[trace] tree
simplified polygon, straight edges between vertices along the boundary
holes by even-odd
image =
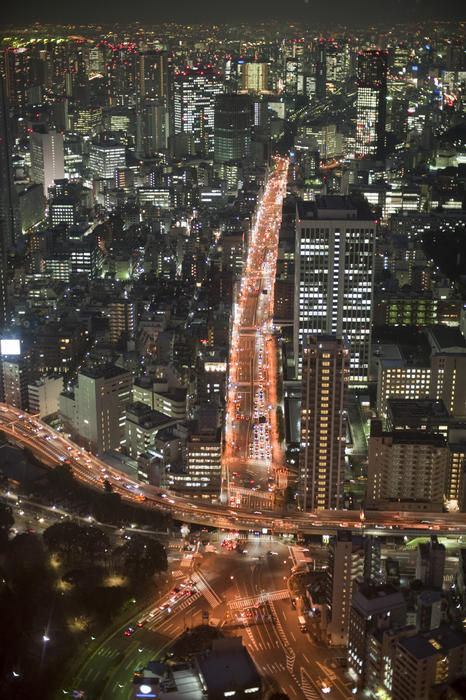
[[[128,600],[130,594],[127,588],[121,587],[99,587],[87,594],[85,604],[88,612],[99,617],[107,622],[109,619],[113,619],[119,612],[122,607]]]
[[[35,569],[41,568],[45,566],[45,555],[41,539],[36,535],[32,533],[23,533],[16,536],[9,542],[6,563],[6,570],[10,572],[24,571],[25,572]]]
[[[156,540],[142,535],[133,535],[131,539],[126,542],[122,549],[122,554],[126,573],[134,579],[147,579],[158,573],[167,570],[167,558],[164,546]]]
[[[66,521],[62,523],[56,523],[48,528],[44,533],[44,541],[49,551],[54,553],[61,557],[67,563],[72,560],[81,562],[87,564],[92,564],[97,560],[101,560],[105,555],[110,546],[109,539],[105,532],[99,528],[92,526],[83,526],[71,521]]]
[[[99,521],[108,523],[119,524],[123,518],[124,506],[119,493],[111,492],[107,492],[103,494],[98,494],[92,507],[93,516]],[[108,485],[112,488],[110,484]]]
[[[80,541],[82,534],[82,528],[77,523],[70,521],[66,521],[62,523],[56,523],[52,525],[44,531],[43,536],[44,542],[48,550],[53,553],[64,559],[65,562],[69,562],[76,555],[80,548]]]
[[[12,508],[8,505],[0,502],[0,528],[8,530],[13,526],[14,522],[14,518]]]
[[[86,526],[81,528],[82,530],[82,536],[80,540],[80,550],[82,558],[93,564],[97,559],[102,560],[110,547],[110,542],[106,533],[99,528]]]

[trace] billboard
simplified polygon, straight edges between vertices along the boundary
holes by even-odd
[[[0,349],[1,355],[21,355],[20,339],[8,339],[4,338],[0,340]]]

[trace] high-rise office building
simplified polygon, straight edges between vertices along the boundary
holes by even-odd
[[[269,64],[265,62],[249,59],[251,60],[246,60],[242,63],[241,84],[241,88],[249,93],[255,94],[259,94],[267,91],[268,83],[268,74]]]
[[[54,180],[60,179],[64,179],[64,156],[63,135],[55,131],[45,131],[43,132],[32,132],[30,139],[31,163],[31,177],[35,182],[42,183],[44,191],[46,198],[48,194],[48,188],[53,184]]]
[[[326,78],[327,80],[326,71],[326,44],[322,40],[318,45],[316,50],[315,71],[315,96],[318,98],[325,98],[326,92]]]
[[[139,55],[139,94],[143,99],[162,98],[169,99],[171,92],[172,62],[172,58],[167,51],[155,50],[142,51]]]
[[[12,153],[13,143],[8,100],[5,82],[0,75],[0,212],[1,232],[5,249],[14,244],[19,238],[21,234],[21,229],[18,197],[14,186],[12,164]]]
[[[358,53],[357,76],[357,106],[356,129],[356,155],[383,155],[384,149],[386,118],[387,72],[387,61],[388,55],[387,51],[369,50]]]
[[[126,150],[124,146],[118,143],[112,142],[104,142],[99,144],[91,144],[89,154],[89,169],[93,172],[94,176],[102,178],[114,178],[116,169],[126,167]]]
[[[345,396],[348,382],[349,364],[349,352],[346,342],[333,336],[317,335],[307,337],[303,351],[302,382],[301,439],[299,492],[303,510],[340,508],[343,495],[344,453],[346,428],[344,416]]]
[[[233,94],[221,94],[216,96],[215,105],[214,130],[214,161],[221,163],[233,160],[243,159],[250,154],[251,130],[253,123],[253,106],[251,98],[247,95]]]
[[[377,368],[377,397],[376,404],[378,415],[385,420],[387,416],[388,401],[390,398],[419,400],[429,397],[429,388],[431,373],[427,358],[419,355],[407,358],[402,356],[401,349],[397,346],[384,346],[384,356],[378,357]]]
[[[205,157],[212,157],[214,150],[214,126],[215,100],[216,96],[223,92],[223,86],[219,73],[211,67],[194,66],[196,67],[188,67],[182,72],[175,75],[174,86],[174,135],[192,135],[195,152]]]
[[[7,266],[6,245],[5,241],[6,235],[4,234],[5,222],[0,219],[0,329],[7,325],[8,321],[8,304],[7,281]]]
[[[296,226],[295,281],[294,348],[297,376],[301,378],[301,356],[304,338],[310,335],[321,333],[347,337],[350,348],[350,383],[363,386],[367,381],[369,362],[371,318],[371,303],[373,288],[374,251],[376,226],[366,201],[339,196],[322,196],[311,202],[298,201]]]
[[[170,127],[169,112],[165,98],[155,98],[142,101],[136,116],[136,152],[139,157],[148,157],[163,150],[167,149],[170,132]]]
[[[126,405],[131,402],[132,382],[132,377],[130,373],[123,369],[114,365],[103,365],[91,368],[81,369],[78,373],[77,383],[74,387],[74,391],[61,394],[59,398],[59,406],[60,414],[67,427],[79,442],[98,454],[121,447],[125,439],[125,413]]]
[[[366,582],[372,581],[376,583],[380,582],[380,542],[377,538],[354,535],[349,531],[341,530],[336,536],[331,538],[328,548],[328,560],[326,590],[326,600],[328,608],[327,633],[329,640],[334,645],[347,645],[350,617],[350,608],[355,579],[361,579]]]
[[[285,60],[285,91],[287,95],[293,96],[297,94],[298,86],[299,63],[298,58],[288,57]]]

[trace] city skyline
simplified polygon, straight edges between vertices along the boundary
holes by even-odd
[[[97,5],[86,0],[77,9],[57,2],[49,2],[39,10],[32,0],[25,0],[19,9],[10,4],[4,12],[4,23],[21,25],[32,22],[60,24],[65,23],[81,24],[123,22],[127,21],[157,24],[170,21],[190,23],[261,21],[264,14],[280,21],[289,18],[290,22],[317,23],[331,25],[337,16],[337,24],[360,24],[365,26],[379,22],[414,22],[422,4],[422,20],[439,19],[437,20],[464,19],[464,8],[460,0],[446,0],[440,7],[436,0],[409,0],[402,2],[398,0],[385,8],[366,0],[354,0],[350,2],[335,0],[332,4],[332,21],[328,16],[328,4],[320,0],[293,0],[285,6],[278,0],[259,0],[252,5],[244,0],[238,0],[233,7],[227,2],[219,3],[212,0],[200,0],[195,6],[188,0],[180,0],[176,5],[169,8],[162,4],[150,5],[142,1],[132,4],[130,12],[123,0],[113,3],[110,15],[107,7]]]
[[[464,696],[466,676],[466,23],[447,19],[457,4],[409,3],[370,7],[367,2],[239,4],[115,5],[109,10],[85,5],[37,7],[40,23],[0,31],[0,418],[0,698],[115,700],[156,697],[160,700],[336,700],[451,700]]]

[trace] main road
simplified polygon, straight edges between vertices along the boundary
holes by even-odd
[[[125,499],[148,508],[153,508],[167,513],[177,520],[200,525],[239,530],[268,531],[276,533],[332,533],[341,528],[348,528],[379,535],[410,534],[456,534],[466,533],[466,513],[426,513],[387,511],[366,511],[363,521],[358,511],[320,511],[316,514],[306,513],[280,514],[264,512],[255,513],[239,508],[232,509],[221,505],[197,503],[160,488],[140,482],[106,463],[35,417],[6,404],[0,404],[0,428],[12,442],[31,449],[43,461],[44,465],[52,468],[61,462],[68,462],[72,468],[75,478],[94,489],[103,490],[105,480],[110,480],[115,491]]]
[[[318,700],[325,682],[331,682],[334,700],[346,700],[350,693],[343,678],[338,678],[328,665],[330,657],[342,655],[338,650],[326,648],[299,630],[297,609],[292,609],[287,582],[292,564],[289,547],[272,538],[257,537],[247,540],[247,551],[229,550],[216,544],[209,547],[210,551],[204,554],[201,566],[191,571],[176,571],[175,588],[112,633],[102,644],[89,647],[89,653],[68,684],[68,690],[82,690],[90,697],[98,697],[102,700],[128,700],[132,695],[132,679],[135,671],[156,657],[162,659],[175,640],[187,630],[207,621],[221,628],[228,635],[241,636],[268,690],[282,690],[293,700]],[[60,689],[55,698],[62,697]]]
[[[277,426],[277,380],[276,345],[273,327],[274,288],[283,200],[286,190],[289,159],[276,157],[267,178],[256,212],[244,265],[239,296],[234,308],[231,336],[225,430],[225,448],[223,457],[224,487],[230,507],[241,505],[245,490],[253,490],[259,486],[261,493],[255,495],[256,501],[263,494],[266,500],[271,500],[268,494],[272,491],[277,480],[277,473],[283,466],[283,447],[280,442]]]

